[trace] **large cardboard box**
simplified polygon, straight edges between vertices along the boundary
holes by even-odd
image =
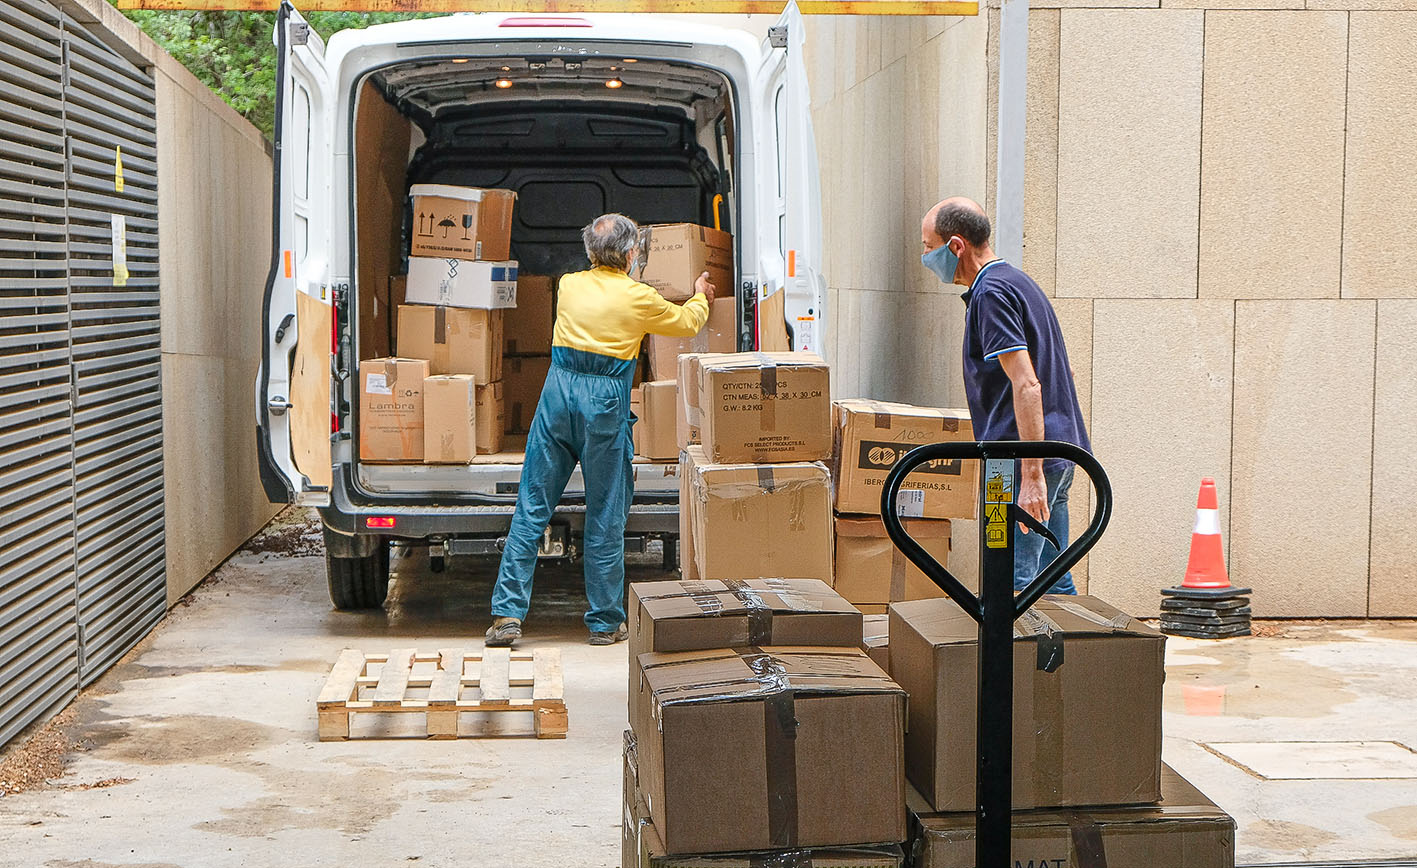
[[[1041,868],[1085,868],[1104,865],[1109,868],[1233,868],[1235,861],[1235,821],[1170,767],[1162,766],[1160,803],[1130,806],[1108,806],[1015,812],[1012,817],[1012,854],[1014,866]],[[916,868],[975,868],[975,813],[931,813],[918,793],[912,792],[907,797],[911,808]]]
[[[769,645],[860,646],[862,634],[862,615],[823,581],[812,579],[754,578],[750,579],[637,582],[629,585],[627,610],[629,634],[631,724],[638,728],[646,722],[635,706],[640,676],[638,661],[640,654]]]
[[[911,405],[852,399],[834,402],[832,410],[833,452],[832,462],[836,484],[836,508],[839,512],[880,515],[881,493],[885,478],[896,462],[912,449],[930,443],[973,440],[973,432],[968,411],[917,407]],[[906,478],[896,501],[897,514],[906,517],[974,519],[977,507],[978,462],[971,460],[939,460],[923,465]]]
[[[633,430],[635,454],[652,461],[670,461],[677,460],[679,452],[676,436],[675,420],[678,397],[677,381],[671,379],[644,383],[637,390],[638,402],[632,399],[632,411],[638,418]]]
[[[427,360],[402,358],[384,358],[361,361],[359,368],[359,452],[361,461],[395,463],[421,463],[424,456],[424,383],[429,373]]]
[[[679,485],[679,500],[678,521],[679,535],[678,544],[679,572],[682,580],[693,580],[699,578],[694,550],[694,538],[692,522],[691,498],[693,469],[696,464],[708,463],[701,447],[692,446],[681,450],[678,463]]]
[[[503,384],[499,382],[476,386],[476,416],[477,420],[476,439],[476,450],[478,454],[494,454],[502,451],[504,447],[505,429]]]
[[[504,341],[505,353],[513,355],[545,355],[550,354],[554,321],[553,309],[554,297],[554,280],[551,276],[518,274],[516,281],[516,306],[505,312]]]
[[[647,253],[641,266],[633,276],[653,287],[669,300],[682,301],[692,297],[696,280],[701,273],[707,271],[717,293],[730,295],[735,285],[733,241],[730,233],[688,223],[651,225],[643,227],[648,236]]]
[[[550,368],[550,357],[505,357],[503,365],[505,429],[507,433],[528,434],[539,398]]]
[[[412,220],[411,256],[447,257],[471,260],[506,260],[510,258],[510,238],[516,193],[510,190],[469,188],[449,185],[420,184],[411,186]]]
[[[898,549],[887,535],[884,524],[880,518],[838,515],[834,520],[836,566],[833,586],[841,595],[866,611],[884,613],[891,602],[947,596]],[[903,524],[907,532],[942,565],[946,565],[950,551],[951,527],[949,520],[905,519]]]
[[[1153,802],[1160,798],[1161,709],[1165,639],[1159,632],[1093,597],[1045,596],[1015,623],[1013,740],[1013,804],[1016,809]],[[977,623],[949,599],[893,603],[890,608],[891,673],[911,696],[906,761],[911,781],[939,812],[975,809],[977,658]]]
[[[637,734],[640,784],[666,853],[675,854],[823,847],[870,842],[892,843],[905,840],[904,778],[901,763],[905,693],[857,648],[768,646],[737,651],[726,649],[641,655],[640,707],[649,709],[653,724]]]
[[[502,378],[502,311],[407,304],[400,306],[398,324],[398,351],[403,357],[427,359],[433,374],[472,374],[479,383],[494,382]]]
[[[905,863],[903,848],[898,845],[867,845],[760,852],[699,854],[684,856],[668,855],[653,823],[647,819],[640,822],[636,842],[638,863],[630,863],[632,868],[770,868],[774,866],[810,866],[814,868],[901,868]]]
[[[697,361],[700,354],[683,354],[678,357],[677,371],[678,393],[678,405],[676,409],[676,444],[681,449],[701,443],[701,416],[698,406],[698,382]]]
[[[518,305],[517,286],[517,263],[513,261],[477,261],[422,257],[412,257],[409,261],[409,270],[406,283],[406,300],[412,303],[492,310],[514,308]]]
[[[672,379],[677,377],[679,356],[686,353],[733,353],[738,351],[736,313],[736,301],[732,296],[715,300],[710,307],[710,315],[703,329],[693,337],[679,338],[656,335],[649,335],[646,340],[648,361],[651,375],[654,379]]]
[[[889,672],[889,649],[888,614],[864,614],[863,619],[863,649],[872,660]]]
[[[432,464],[465,464],[471,462],[476,453],[476,392],[474,376],[465,374],[430,375],[424,382],[424,462]]]
[[[746,575],[816,578],[829,581],[832,574],[832,516],[830,508],[830,477],[825,466],[817,461],[780,464],[694,464],[690,485],[689,506],[697,576],[706,579],[736,578]]]
[[[829,372],[827,364],[815,353],[796,352],[792,353],[742,353],[698,356],[696,363],[699,387],[698,403],[702,421],[701,437],[710,458],[719,463],[810,461],[829,459],[832,450],[830,421]]]

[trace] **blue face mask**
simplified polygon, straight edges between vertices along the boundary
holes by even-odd
[[[948,245],[942,245],[922,255],[921,260],[923,265],[938,276],[940,280],[946,284],[952,284],[959,264],[958,257],[949,249]]]

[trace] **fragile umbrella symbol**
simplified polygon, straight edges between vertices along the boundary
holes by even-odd
[[[445,228],[444,239],[448,237],[448,230],[451,229],[456,228],[457,224],[450,218],[445,218],[438,223],[438,226]]]

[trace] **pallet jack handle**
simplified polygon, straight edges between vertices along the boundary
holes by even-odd
[[[976,868],[1012,868],[1011,845],[1013,694],[1013,623],[1094,546],[1106,528],[1112,513],[1112,487],[1102,467],[1091,454],[1074,445],[1055,441],[984,441],[928,444],[910,451],[897,462],[886,478],[882,493],[882,518],[888,535],[901,552],[979,624],[976,807]],[[978,515],[980,595],[976,596],[906,532],[897,511],[897,499],[905,479],[912,471],[932,461],[945,470],[968,459],[982,462]],[[1073,462],[1087,474],[1097,495],[1093,515],[1087,529],[1015,596],[1013,586],[1014,525],[1020,522],[1061,549],[1054,534],[1015,503],[1019,459],[1062,459]]]

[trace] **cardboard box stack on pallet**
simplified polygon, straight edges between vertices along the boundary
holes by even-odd
[[[390,463],[470,463],[477,454],[501,450],[503,311],[517,307],[517,263],[510,260],[510,236],[515,194],[507,190],[488,190],[440,185],[414,185],[410,191],[412,218],[408,275],[390,278],[390,296],[398,299],[394,321],[397,357],[363,360],[360,364],[360,461]]]

